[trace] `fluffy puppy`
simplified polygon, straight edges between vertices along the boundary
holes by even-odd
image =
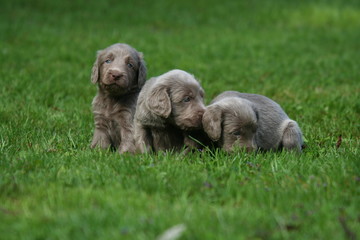
[[[146,68],[142,53],[139,52],[127,44],[114,44],[103,50],[98,51],[96,60],[92,69],[91,82],[98,85],[98,91],[92,103],[95,125],[95,129],[91,146],[92,148],[99,146],[102,148],[109,148],[118,149],[119,153],[129,152],[131,153],[135,152],[135,148],[133,128],[133,119],[135,112],[136,103],[140,90],[144,84],[146,79]]]
[[[135,140],[138,150],[143,153],[151,151],[168,150],[172,150],[176,151],[180,150],[185,146],[190,150],[198,145],[189,136],[190,131],[201,128],[202,118],[205,108],[203,101],[204,92],[198,81],[190,74],[181,70],[172,70],[162,75],[148,80],[141,91],[138,99],[134,122],[135,128]]]
[[[237,147],[244,148],[249,151],[256,150],[278,150],[282,149],[293,150],[301,152],[303,143],[302,134],[297,122],[290,119],[280,106],[280,105],[267,97],[255,94],[240,93],[235,91],[226,91],[215,98],[206,109],[202,120],[204,130],[212,140],[217,142],[218,146],[229,152],[233,151]]]

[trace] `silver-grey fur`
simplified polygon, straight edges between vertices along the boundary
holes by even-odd
[[[202,118],[205,108],[203,101],[204,92],[199,83],[191,74],[181,70],[172,70],[162,75],[152,78],[147,81],[139,95],[134,121],[135,129],[135,140],[138,151],[143,153],[151,151],[168,150],[178,151],[185,147],[191,148],[196,147],[196,143],[189,138],[188,131],[201,128]]]
[[[110,46],[103,50],[97,51],[97,57],[92,69],[91,82],[98,85],[98,91],[92,103],[95,125],[94,135],[91,145],[92,148],[98,146],[102,148],[107,148],[111,147],[116,149],[121,153],[127,152],[134,153],[135,149],[133,125],[133,119],[135,112],[136,103],[140,90],[144,84],[146,79],[146,67],[143,58],[143,54],[126,44],[120,44],[119,43]]]
[[[213,141],[217,141],[219,146],[226,151],[232,151],[237,147],[244,147],[248,150],[253,150],[257,149],[264,150],[277,150],[282,149],[293,150],[301,152],[303,143],[302,133],[296,121],[290,119],[280,106],[279,104],[264,96],[255,94],[241,93],[234,91],[226,91],[216,97],[207,107],[203,117],[203,126],[205,131]]]

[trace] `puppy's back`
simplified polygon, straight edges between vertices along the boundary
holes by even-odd
[[[273,121],[278,122],[278,121],[282,122],[284,120],[289,119],[289,118],[280,105],[271,99],[267,97],[262,95],[246,93],[242,93],[235,91],[225,91],[212,100],[211,104],[212,103],[220,101],[225,98],[232,97],[237,97],[245,99],[251,102],[256,109],[260,112],[273,118]]]

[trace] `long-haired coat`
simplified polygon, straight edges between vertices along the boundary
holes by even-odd
[[[205,108],[203,101],[204,92],[198,81],[190,74],[181,70],[172,70],[160,76],[151,79],[147,81],[139,95],[135,117],[135,139],[138,150],[143,153],[149,151],[170,150],[178,151],[185,147],[190,149],[198,145],[189,137],[189,133],[193,130],[201,128],[202,118]]]
[[[96,60],[92,69],[91,82],[98,85],[98,92],[93,100],[92,104],[95,123],[95,128],[91,147],[112,148],[116,149],[121,153],[127,152],[134,153],[135,149],[133,125],[133,119],[135,112],[136,103],[140,90],[144,84],[146,79],[146,68],[142,53],[139,52],[127,44],[114,44],[103,50],[98,51]]]
[[[245,148],[248,150],[277,150],[282,149],[293,150],[301,152],[303,143],[302,133],[297,123],[289,118],[280,105],[265,96],[254,94],[241,93],[234,91],[226,91],[215,98],[207,108],[203,116],[203,128],[210,138],[226,151],[233,151],[235,147]]]

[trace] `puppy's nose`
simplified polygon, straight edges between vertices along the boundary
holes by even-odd
[[[252,152],[256,150],[257,148],[256,144],[253,142],[252,141],[251,145],[246,146],[246,151],[248,152]]]
[[[205,109],[199,109],[197,113],[198,113],[198,116],[202,117],[205,111]]]
[[[121,79],[122,78],[124,74],[119,71],[115,70],[111,70],[110,72],[109,70],[109,76],[112,81],[116,81]]]

